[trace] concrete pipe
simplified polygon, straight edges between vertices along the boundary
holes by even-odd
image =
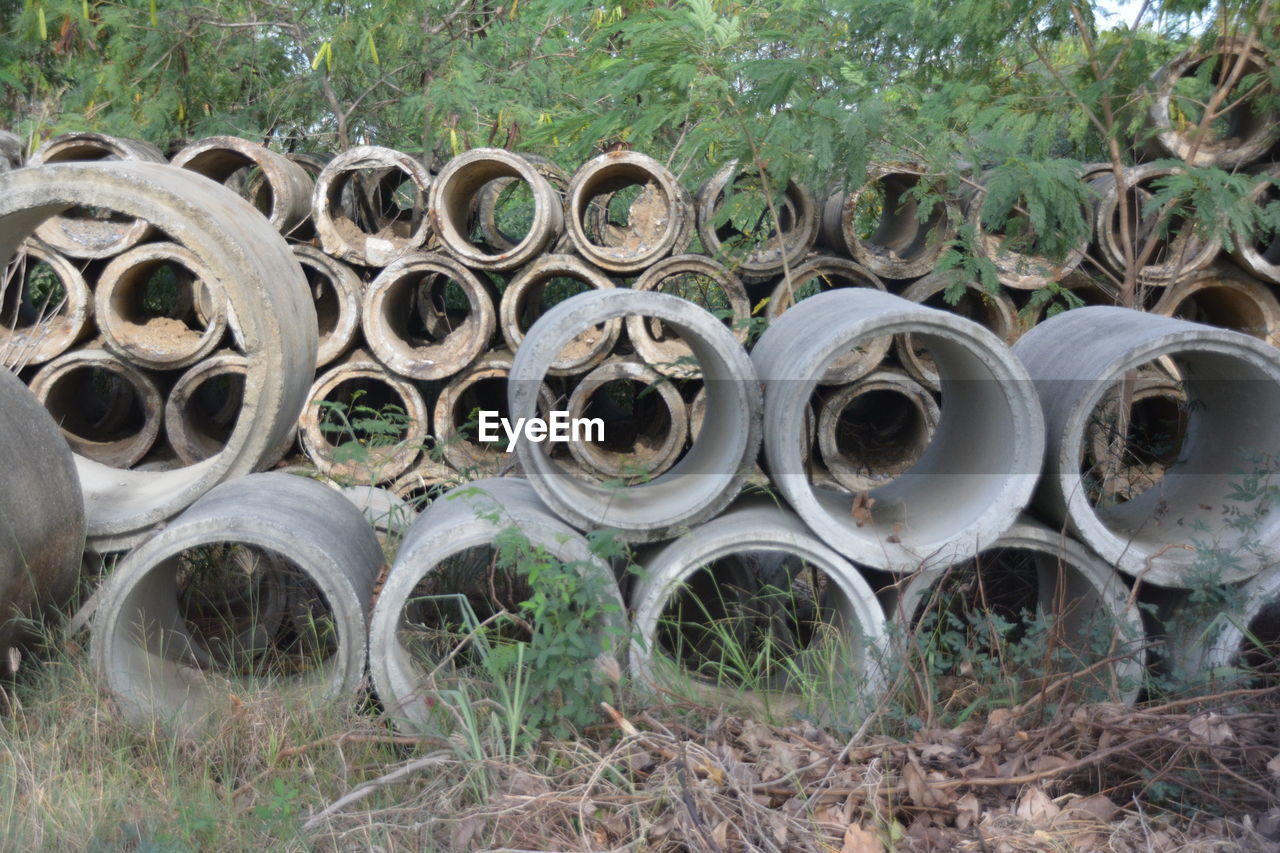
[[[182,149],[172,158],[171,165],[193,171],[223,185],[238,174],[249,174],[245,184],[245,195],[282,235],[292,235],[305,225],[311,212],[312,179],[301,166],[284,156],[253,142],[230,136],[216,136],[195,141]],[[262,178],[258,181],[252,181],[254,171]]]
[[[422,394],[413,384],[394,375],[362,350],[355,350],[346,359],[332,366],[317,378],[311,389],[309,401],[298,422],[299,437],[303,451],[319,470],[330,478],[358,484],[374,485],[391,481],[410,468],[426,445],[428,433],[428,410]]]
[[[1254,109],[1252,104],[1238,102],[1245,90],[1253,88],[1256,79],[1266,80],[1274,65],[1257,44],[1242,38],[1220,39],[1214,47],[1204,52],[1194,48],[1181,54],[1154,74],[1151,82],[1155,95],[1147,111],[1160,154],[1175,157],[1196,166],[1215,166],[1228,171],[1254,162],[1266,155],[1277,137],[1275,115]],[[1222,85],[1234,74],[1241,63],[1230,93],[1220,106],[1221,118],[1212,122],[1202,138],[1199,132],[1204,106]],[[1179,89],[1179,83],[1191,83],[1196,90],[1205,88],[1198,78],[1207,62],[1213,66],[1206,82],[1209,90],[1190,93]],[[1261,96],[1265,98],[1269,88],[1264,86]]]
[[[152,376],[100,348],[84,348],[67,353],[43,366],[30,381],[30,388],[60,426],[66,440],[77,454],[111,468],[129,468],[145,457],[159,436],[163,415],[163,399]]]
[[[1215,327],[1238,331],[1280,347],[1280,302],[1265,283],[1239,271],[1233,264],[1218,264],[1180,279],[1163,289],[1159,300],[1152,310],[1156,314],[1175,317]]]
[[[96,674],[117,701],[126,718],[136,724],[165,723],[188,730],[228,709],[228,697],[242,691],[245,676],[276,689],[284,676],[314,702],[353,701],[363,684],[367,649],[367,615],[383,557],[373,530],[357,508],[339,493],[311,480],[277,472],[246,476],[214,488],[152,538],[126,556],[103,584],[91,632],[90,655]],[[290,597],[289,618],[280,618],[257,608],[259,593],[251,588],[246,609],[228,613],[228,589],[255,584],[282,588]],[[280,627],[275,631],[253,630],[268,618]]]
[[[695,208],[698,234],[705,253],[728,263],[741,278],[753,281],[771,279],[798,263],[810,252],[817,238],[819,227],[819,210],[811,192],[793,181],[788,180],[781,200],[775,206],[778,222],[774,220],[759,183],[759,176],[742,173],[735,159],[722,167],[698,190]],[[726,200],[739,192],[747,192],[755,196],[748,202],[755,215],[754,227],[746,231],[737,228],[732,220],[720,222]]]
[[[514,457],[505,452],[509,439],[501,433],[497,442],[480,441],[475,415],[479,411],[497,412],[498,417],[512,419],[508,406],[508,379],[513,357],[509,351],[500,349],[487,352],[460,372],[441,389],[434,406],[433,419],[435,446],[440,448],[445,462],[458,472],[477,470],[496,475],[515,462]],[[538,414],[545,419],[554,407],[557,399],[545,382],[539,389]]]
[[[739,343],[746,344],[751,316],[751,305],[741,280],[723,264],[704,255],[684,254],[663,259],[647,269],[631,284],[632,290],[670,293],[688,300],[722,317]],[[652,368],[665,376],[682,379],[699,378],[701,373],[693,363],[692,351],[687,344],[677,337],[669,335],[661,323],[632,315],[626,319],[627,335],[636,352]]]
[[[882,593],[886,611],[899,628],[895,633],[904,644],[897,658],[905,664],[928,650],[911,646],[922,643],[931,626],[946,626],[951,616],[968,625],[971,613],[990,614],[1016,625],[1026,624],[1026,613],[1047,620],[1050,626],[1039,642],[1051,670],[1037,674],[1044,676],[1082,670],[1112,656],[1115,662],[1072,684],[1072,689],[1085,689],[1089,694],[1074,697],[1079,701],[1119,701],[1131,705],[1139,693],[1146,656],[1146,638],[1140,611],[1121,575],[1076,540],[1025,515],[993,544],[971,559],[951,566],[930,568],[914,574]]]
[[[513,361],[508,389],[511,417],[534,417],[542,382],[559,354],[582,330],[615,318],[636,314],[661,320],[689,345],[700,366],[707,391],[706,416],[698,438],[675,466],[647,483],[620,488],[585,482],[566,474],[544,451],[546,444],[519,439],[515,448],[527,476],[545,502],[561,517],[580,530],[598,526],[617,528],[627,541],[656,541],[676,535],[679,531],[712,518],[735,498],[759,451],[761,390],[748,354],[718,318],[678,297],[656,292],[614,289],[592,291],[574,296],[547,312],[531,329]]]
[[[93,299],[81,270],[67,258],[35,238],[29,238],[23,245],[18,259],[0,281],[0,362],[15,369],[45,362],[61,354],[88,335],[92,327]]]
[[[20,168],[23,164],[25,148],[20,138],[12,132],[5,130],[0,130],[0,171],[6,171],[12,169]]]
[[[110,257],[138,244],[151,235],[152,225],[145,221],[121,216],[116,213],[94,211],[85,207],[75,207],[47,219],[36,229],[36,235],[55,250],[69,257],[81,259],[100,259]],[[145,141],[123,138],[88,132],[75,132],[52,137],[41,145],[27,161],[27,166],[41,166],[57,163],[122,160],[164,163],[168,160],[156,147]]]
[[[425,246],[430,235],[430,219],[425,213],[431,178],[425,166],[415,158],[392,149],[376,146],[357,146],[339,154],[326,164],[315,184],[312,203],[313,222],[325,252],[349,263],[378,267]],[[349,204],[344,204],[344,196],[348,196]]]
[[[1031,497],[1042,462],[1045,431],[1040,407],[1026,372],[999,338],[970,320],[864,287],[829,291],[798,303],[766,330],[751,355],[765,386],[765,457],[772,482],[796,511],[824,541],[850,559],[868,567],[897,572],[913,571],[928,563],[950,563],[973,556],[1005,532]],[[811,486],[804,470],[801,440],[805,407],[828,364],[836,356],[876,335],[911,333],[936,356],[942,396],[940,418],[932,440],[917,464],[889,483],[850,499],[848,494]]]
[[[942,271],[928,275],[909,286],[901,295],[905,299],[962,316],[986,328],[1008,345],[1016,340],[1023,327],[1016,307],[1009,295],[1003,291],[989,292],[977,281],[965,279],[963,295],[954,305],[946,300],[945,293],[956,282],[962,279],[960,271]],[[899,361],[911,376],[931,391],[939,390],[938,368],[933,356],[922,343],[907,333],[893,341]]]
[[[61,604],[74,590],[86,537],[83,496],[71,452],[58,427],[35,396],[10,371],[0,368],[0,467],[5,476],[0,479],[0,649],[7,649],[21,638],[24,621],[36,615],[38,607]]]
[[[1252,676],[1258,679],[1255,685],[1237,685],[1265,687],[1274,684],[1275,672],[1280,663],[1280,568],[1273,564],[1235,591],[1235,597],[1239,604],[1230,608],[1217,609],[1210,617],[1179,626],[1179,630],[1167,637],[1171,661],[1187,680],[1196,681],[1208,677],[1220,679],[1225,676],[1235,680]]]
[[[1060,262],[1022,251],[1019,247],[1028,245],[1036,235],[1029,221],[1022,220],[1016,225],[1013,233],[992,232],[984,225],[983,216],[987,195],[985,188],[979,188],[967,202],[967,219],[975,233],[977,254],[991,262],[1001,284],[1014,289],[1037,290],[1060,280],[1080,265],[1089,247],[1090,237],[1084,236],[1077,245],[1072,246]],[[1092,224],[1092,211],[1082,205],[1079,210],[1080,221],[1087,236]],[[1006,225],[1014,225],[1012,220]]]
[[[107,350],[139,366],[160,370],[186,368],[211,354],[222,341],[227,332],[226,299],[212,282],[212,275],[193,251],[174,242],[142,244],[117,256],[100,272],[94,292],[94,313]]]
[[[867,491],[887,483],[911,467],[926,451],[938,421],[939,409],[932,395],[902,371],[879,369],[852,383],[834,389],[824,395],[817,423],[817,440],[823,463],[832,478],[840,485],[854,493]]]
[[[614,289],[615,283],[606,275],[575,256],[551,254],[541,257],[520,271],[508,284],[502,295],[499,307],[499,322],[506,345],[513,352],[518,351],[526,337],[527,330],[546,310],[549,294],[563,299],[569,285],[564,280],[569,279],[586,288],[600,290]],[[558,353],[550,364],[549,373],[553,376],[569,376],[587,372],[605,360],[616,345],[622,328],[622,320],[612,319],[600,325],[584,329]]]
[[[513,227],[504,221],[507,205],[512,205],[522,222],[514,227],[523,227],[525,199],[517,194],[522,183],[517,177],[507,176],[490,180],[475,195],[474,218],[485,243],[499,251],[512,251],[526,238],[505,230]],[[558,241],[547,246],[546,252],[564,253],[572,251],[572,241],[564,227],[563,208],[571,177],[552,161],[540,155],[525,153],[520,156],[551,185],[561,211],[561,231]]]
[[[416,512],[421,512],[438,496],[464,482],[458,472],[448,465],[428,459],[421,462],[410,471],[398,478],[390,487],[390,492],[406,504]]]
[[[434,253],[407,255],[391,263],[369,284],[363,299],[363,335],[373,354],[392,372],[417,380],[445,380],[464,368],[488,348],[497,328],[496,292],[490,283],[450,257]]]
[[[615,151],[595,157],[579,168],[572,177],[566,202],[567,228],[576,249],[586,260],[607,271],[615,273],[636,273],[666,256],[683,253],[692,239],[695,219],[691,197],[667,168],[649,156],[633,151]],[[632,188],[638,188],[640,192],[631,199]],[[599,210],[599,215],[590,215],[593,209]],[[629,202],[626,211],[619,210]]]
[[[867,181],[854,192],[830,195],[825,204],[822,217],[823,242],[829,249],[848,252],[851,257],[875,275],[892,279],[912,279],[931,272],[948,243],[955,236],[959,215],[950,202],[939,198],[921,220],[922,206],[916,195],[923,180],[928,186],[928,191],[940,195],[945,188],[930,179],[924,167],[911,164],[875,164],[868,169]],[[868,235],[862,231],[863,221],[868,221],[875,229]]]
[[[1136,273],[1137,284],[1144,286],[1161,286],[1208,266],[1218,255],[1221,245],[1219,240],[1207,238],[1189,225],[1183,216],[1168,217],[1160,231],[1155,230],[1161,216],[1155,211],[1148,213],[1146,209],[1156,190],[1153,182],[1182,172],[1181,168],[1149,163],[1126,169],[1124,184],[1130,219],[1129,227],[1135,263],[1150,240],[1155,240],[1155,247],[1145,264]],[[1103,174],[1088,184],[1096,196],[1094,208],[1097,248],[1102,263],[1119,276],[1123,276],[1127,266],[1122,236],[1118,190],[1114,174]]]
[[[364,286],[358,274],[348,265],[327,255],[311,245],[299,244],[290,247],[307,280],[317,315],[319,336],[316,367],[322,367],[338,359],[353,346],[360,330],[361,308]]]
[[[1255,234],[1248,234],[1237,231],[1233,234],[1232,242],[1234,246],[1232,256],[1245,270],[1270,282],[1280,284],[1280,230],[1267,231],[1263,230]],[[1264,208],[1280,202],[1280,165],[1274,163],[1251,170],[1256,182],[1249,196],[1250,202],[1258,208]]]
[[[765,309],[765,317],[770,324],[797,302],[818,293],[840,287],[869,287],[884,291],[884,286],[877,276],[854,262],[830,256],[816,256],[795,267],[789,280],[784,277],[772,290]],[[821,384],[844,384],[853,381],[875,369],[885,358],[893,342],[892,336],[883,336],[866,342],[834,360],[822,377]]]
[[[1160,366],[1135,372],[1128,395],[1129,407],[1125,437],[1120,435],[1119,405],[1124,391],[1118,383],[1103,398],[1086,428],[1085,460],[1086,482],[1091,500],[1104,503],[1116,503],[1131,500],[1158,483],[1168,468],[1178,459],[1181,438],[1186,430],[1187,401],[1180,377],[1166,373],[1163,359]]]
[[[452,159],[439,174],[431,190],[429,212],[433,228],[445,250],[469,266],[486,270],[510,270],[527,264],[558,242],[563,231],[564,215],[561,197],[534,165],[519,155],[497,148],[481,148],[467,151]],[[522,181],[532,193],[533,213],[525,234],[511,247],[477,245],[471,238],[472,225],[470,213],[477,196],[486,185],[501,179]]]
[[[670,381],[638,359],[614,356],[584,376],[574,389],[568,401],[570,424],[576,419],[599,419],[602,425],[597,438],[588,427],[582,435],[573,435],[568,443],[569,452],[579,464],[602,480],[647,481],[674,466],[684,448],[688,432],[688,408],[678,390]]]
[[[338,491],[355,506],[373,528],[383,550],[398,545],[403,539],[419,511],[388,489],[368,485],[338,486]]]
[[[814,468],[813,450],[817,443],[817,420],[811,403],[805,405],[805,415],[803,419],[802,440],[802,457],[806,472]],[[690,441],[697,441],[705,416],[707,395],[705,386],[700,386],[688,405],[689,417],[689,431]],[[748,486],[757,481],[767,488],[769,482],[757,463],[746,481]],[[814,472],[820,474],[826,472]]]
[[[194,174],[153,163],[115,162],[108,164],[60,164],[0,174],[0,261],[6,262],[27,235],[53,212],[78,204],[108,210],[149,221],[199,256],[215,287],[227,297],[229,311],[239,318],[245,354],[249,358],[245,406],[224,452],[200,465],[163,473],[119,471],[83,458],[76,460],[86,498],[91,547],[103,551],[124,549],[141,540],[154,525],[170,518],[221,481],[251,472],[288,437],[304,404],[315,361],[316,318],[301,272],[283,240],[268,231],[254,207],[228,190]]]
[[[1262,507],[1239,497],[1239,481],[1263,459],[1280,454],[1280,437],[1272,427],[1280,416],[1280,351],[1247,335],[1121,308],[1087,307],[1058,314],[1026,333],[1013,349],[1033,377],[1044,411],[1048,433],[1045,471],[1035,498],[1038,511],[1053,526],[1065,525],[1107,561],[1149,583],[1176,587],[1188,581],[1201,546],[1223,554],[1219,578],[1225,583],[1245,579],[1265,567],[1269,550],[1280,537],[1280,516],[1266,513],[1242,532],[1240,519],[1257,517]],[[1186,396],[1186,424],[1177,455],[1158,484],[1115,506],[1091,505],[1089,484],[1080,470],[1090,423],[1097,419],[1099,406],[1128,372],[1167,357],[1177,366]]]
[[[787,690],[786,672],[803,672],[803,684],[823,683],[822,697],[838,696],[844,707],[822,711],[860,716],[873,708],[885,684],[881,665],[887,639],[884,616],[872,590],[854,566],[814,536],[794,514],[768,499],[744,499],[716,519],[694,527],[682,536],[639,557],[645,571],[631,595],[633,629],[639,641],[631,644],[630,671],[641,683],[662,685],[671,669],[686,686],[710,694],[743,686],[733,683],[738,667],[719,660],[727,641],[736,641],[740,655],[757,659],[788,658],[788,664],[747,676],[772,691]],[[792,701],[799,704],[811,697],[795,696]]]
[[[601,647],[621,656],[626,629],[624,607],[611,567],[592,554],[586,539],[548,512],[528,483],[512,478],[482,480],[464,485],[432,503],[409,529],[376,603],[370,622],[370,669],[375,690],[396,727],[411,733],[429,725],[433,700],[427,695],[438,685],[452,684],[467,655],[453,655],[448,673],[442,671],[457,644],[440,636],[448,625],[467,625],[457,601],[465,596],[475,617],[483,619],[502,608],[515,612],[520,601],[528,598],[528,581],[495,562],[497,537],[513,526],[529,543],[557,561],[574,567],[586,582],[582,589],[595,592]],[[456,638],[464,642],[469,633]]]

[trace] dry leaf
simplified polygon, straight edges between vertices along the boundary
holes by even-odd
[[[1078,799],[1071,802],[1069,810],[1087,813],[1091,817],[1104,824],[1110,823],[1120,809],[1110,798],[1103,794],[1096,794],[1091,796]]]
[[[845,831],[841,853],[884,853],[885,847],[877,834],[856,824],[849,824]]]
[[[1268,771],[1276,778],[1280,779],[1280,753],[1277,753],[1266,765]]]
[[[1217,746],[1235,739],[1234,733],[1226,722],[1220,715],[1211,712],[1204,715],[1193,718],[1188,725],[1188,729],[1196,740],[1211,746]]]
[[[958,799],[955,806],[957,812],[955,823],[956,829],[963,830],[977,823],[981,811],[981,807],[977,797],[970,791]]]
[[[1031,824],[1039,826],[1045,826],[1050,824],[1053,818],[1059,814],[1060,809],[1044,791],[1037,786],[1033,786],[1026,789],[1020,797],[1015,810],[1015,815]]]

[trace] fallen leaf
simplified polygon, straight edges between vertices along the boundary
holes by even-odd
[[[877,834],[856,824],[849,824],[845,830],[841,853],[884,853],[885,847]]]
[[[1097,794],[1073,800],[1067,810],[1084,812],[1101,823],[1108,824],[1113,820],[1119,808],[1110,798],[1103,794]]]
[[[1059,813],[1060,809],[1044,791],[1037,786],[1031,786],[1025,790],[1019,800],[1015,809],[1015,815],[1033,825],[1042,826],[1048,825]]]
[[[1193,718],[1188,725],[1188,729],[1196,740],[1210,746],[1217,746],[1230,741],[1234,741],[1235,737],[1230,727],[1220,715],[1212,712]]]
[[[958,799],[955,805],[956,813],[955,825],[957,829],[964,830],[975,824],[981,812],[981,806],[977,797],[970,791]]]

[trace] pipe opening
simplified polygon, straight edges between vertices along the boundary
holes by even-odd
[[[1268,323],[1268,318],[1261,304],[1246,293],[1230,287],[1202,287],[1189,294],[1177,304],[1173,311],[1174,317],[1221,328],[1236,330],[1264,340],[1273,332]]]
[[[355,443],[365,447],[393,445],[406,439],[410,431],[408,403],[392,385],[380,379],[365,375],[342,380],[325,393],[318,403],[321,410],[319,428],[327,445],[334,449]]]
[[[723,282],[714,276],[691,272],[678,272],[663,278],[650,289],[669,294],[688,300],[718,317],[732,331],[736,331],[732,304]],[[645,318],[645,327],[654,341],[681,340],[677,334],[667,329],[665,324],[658,317]]]
[[[220,451],[226,444],[234,430],[244,400],[244,372],[229,370],[204,378],[190,395],[180,415],[184,421],[186,436],[190,441],[200,446],[206,458]]]
[[[68,289],[53,266],[47,262],[23,254],[10,264],[0,285],[0,324],[11,331],[29,330],[46,325],[52,333],[60,315],[64,315],[68,300]]]
[[[573,296],[596,289],[595,285],[585,280],[569,275],[555,275],[531,281],[520,293],[515,315],[520,333],[525,334],[539,318],[553,307]],[[588,361],[606,336],[609,324],[602,323],[591,326],[574,337],[556,356],[556,362],[579,363]]]
[[[786,195],[775,204],[778,221],[776,225],[758,176],[751,174],[737,174],[729,185],[717,193],[711,212],[715,235],[720,242],[722,250],[731,257],[740,257],[758,252],[763,253],[777,250],[795,237],[792,233],[798,225],[796,189],[794,185],[788,184]]]
[[[1196,220],[1195,208],[1184,198],[1175,203],[1166,216],[1161,221],[1161,210],[1148,210],[1152,199],[1158,190],[1153,181],[1164,176],[1158,175],[1126,188],[1127,203],[1131,221],[1129,225],[1134,259],[1138,259],[1151,239],[1155,237],[1155,247],[1145,264],[1148,267],[1178,266],[1193,261],[1202,250],[1202,243],[1189,226]],[[1121,210],[1118,202],[1112,210],[1111,227],[1116,246],[1122,252]]]
[[[405,240],[411,239],[419,226],[425,207],[424,194],[411,174],[398,167],[379,166],[341,169],[328,183],[326,201],[334,228],[348,244],[360,245],[367,236]],[[349,204],[343,204],[345,194]]]
[[[120,275],[111,292],[110,309],[125,324],[112,330],[122,345],[134,345],[167,351],[184,352],[199,344],[207,329],[207,317],[200,307],[213,301],[210,289],[199,276],[185,265],[173,259],[150,259],[136,264]]]
[[[143,401],[144,396],[124,371],[105,366],[86,364],[72,367],[57,375],[45,392],[45,406],[73,444],[76,451],[91,458],[98,458],[94,449],[105,445],[118,445],[142,439],[147,421],[155,415],[146,411]]]
[[[1244,60],[1242,72],[1220,103],[1198,149],[1206,153],[1233,149],[1245,141],[1269,132],[1271,117],[1264,111],[1254,109],[1246,96],[1253,92],[1254,84],[1240,85],[1247,80],[1254,81],[1268,72],[1251,55],[1242,51],[1238,53],[1214,53],[1188,65],[1178,73],[1171,86],[1168,107],[1168,125],[1191,140],[1195,138],[1204,116],[1206,106],[1217,93],[1239,61]]]
[[[500,452],[506,448],[507,439],[504,435],[493,441],[482,441],[478,436],[477,411],[496,411],[500,418],[509,419],[510,415],[507,402],[507,377],[483,377],[470,383],[455,397],[455,403],[449,415],[457,440],[462,441],[482,452]]]
[[[509,249],[523,242],[533,227],[536,210],[536,200],[532,189],[528,183],[522,180],[508,177],[498,179],[492,183],[499,186],[491,203],[478,215],[472,234],[472,243],[488,243],[499,249]],[[485,221],[487,217],[491,217],[491,221]],[[487,188],[482,188],[481,193],[485,192]]]
[[[618,379],[607,382],[592,392],[583,411],[583,417],[600,419],[604,422],[603,439],[589,441],[592,445],[609,453],[643,457],[665,442],[673,426],[672,415],[667,404],[651,384],[629,379]]]
[[[892,387],[874,387],[835,395],[824,405],[821,400],[816,401],[822,413],[818,429],[823,435],[821,446],[824,461],[835,482],[855,491],[887,483],[911,467],[921,458],[931,439],[937,413],[936,405],[929,410],[921,396],[928,393],[915,385],[916,394]]]
[[[313,264],[307,263],[300,263],[308,284],[317,316],[319,337],[322,341],[331,336],[337,330],[339,321],[342,315],[342,299],[331,276]]]
[[[1254,675],[1255,687],[1275,685],[1280,677],[1280,596],[1266,603],[1250,621],[1240,644],[1240,664]]]
[[[387,288],[382,304],[382,322],[401,340],[415,347],[425,346],[442,341],[456,331],[465,327],[471,315],[471,303],[463,286],[448,275],[430,272],[423,274],[402,276]]]
[[[1081,464],[1081,476],[1091,506],[1099,507],[1124,503],[1135,499],[1160,484],[1166,473],[1181,457],[1189,421],[1186,389],[1177,380],[1134,377],[1127,385],[1123,379],[1113,384],[1093,410],[1086,426],[1086,445]],[[1126,393],[1131,401],[1127,413],[1122,406]]]
[[[902,173],[890,173],[869,184],[858,192],[854,205],[853,216],[854,234],[873,252],[893,255],[905,260],[911,260],[932,249],[930,238],[941,227],[946,228],[947,212],[941,200],[935,201],[922,222],[920,215],[920,203],[914,195],[920,181],[919,176]]]

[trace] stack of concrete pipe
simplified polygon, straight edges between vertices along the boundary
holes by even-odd
[[[1277,247],[1240,235],[1231,254],[1187,229],[1172,231],[1136,276],[1150,311],[1114,307],[1125,272],[1118,199],[1143,200],[1153,182],[1181,168],[1166,161],[1086,169],[1093,237],[1056,262],[1010,251],[1003,235],[982,233],[981,171],[969,191],[949,196],[937,177],[904,162],[872,166],[864,186],[820,198],[792,183],[775,206],[781,233],[745,234],[721,216],[727,194],[746,180],[731,162],[693,194],[658,160],[631,150],[600,155],[570,174],[549,161],[500,149],[472,149],[442,164],[366,145],[330,157],[284,154],[230,136],[197,141],[166,157],[149,144],[84,133],[52,138],[0,180],[0,244],[58,279],[66,298],[52,301],[33,276],[6,291],[0,321],[5,357],[64,428],[84,489],[89,545],[98,552],[139,548],[135,585],[164,558],[146,556],[158,525],[221,505],[202,495],[252,471],[299,462],[346,487],[386,544],[405,536],[372,622],[373,679],[403,721],[414,721],[412,672],[399,639],[411,594],[459,549],[480,547],[496,533],[434,506],[410,527],[383,518],[420,509],[442,492],[478,477],[534,539],[579,545],[581,533],[607,526],[635,545],[650,574],[628,597],[643,642],[630,656],[636,674],[652,674],[661,612],[703,566],[727,559],[739,585],[817,565],[832,581],[830,606],[874,692],[876,650],[956,568],[1026,554],[1039,591],[1031,600],[1083,637],[1092,629],[1078,615],[1107,615],[1128,684],[1144,659],[1132,583],[1188,587],[1207,553],[1219,555],[1225,582],[1243,584],[1273,634],[1276,584],[1264,556],[1280,536],[1274,513],[1243,530],[1229,521],[1255,509],[1233,485],[1240,447],[1272,459],[1280,443],[1280,262]],[[1155,141],[1167,155],[1275,177],[1273,122],[1248,122],[1232,137],[1191,146],[1167,118],[1170,87],[1204,58],[1182,57],[1156,76]],[[1117,446],[1097,420],[1124,395],[1131,406],[1164,406],[1183,432],[1180,449],[1093,480],[1081,472]],[[493,410],[512,421],[560,412],[604,419],[607,442],[478,441],[476,411]],[[1002,284],[994,293],[938,265],[948,242],[967,218]],[[1042,319],[1037,292],[1056,282],[1094,306]],[[113,610],[96,623],[110,644],[132,595],[113,579]],[[945,198],[921,217],[915,195],[923,183]],[[3,136],[0,160],[17,166],[19,146]],[[742,493],[763,488],[776,496],[767,508]],[[1253,203],[1267,204],[1276,189],[1261,181]],[[187,649],[176,657],[184,667],[205,654]]]

